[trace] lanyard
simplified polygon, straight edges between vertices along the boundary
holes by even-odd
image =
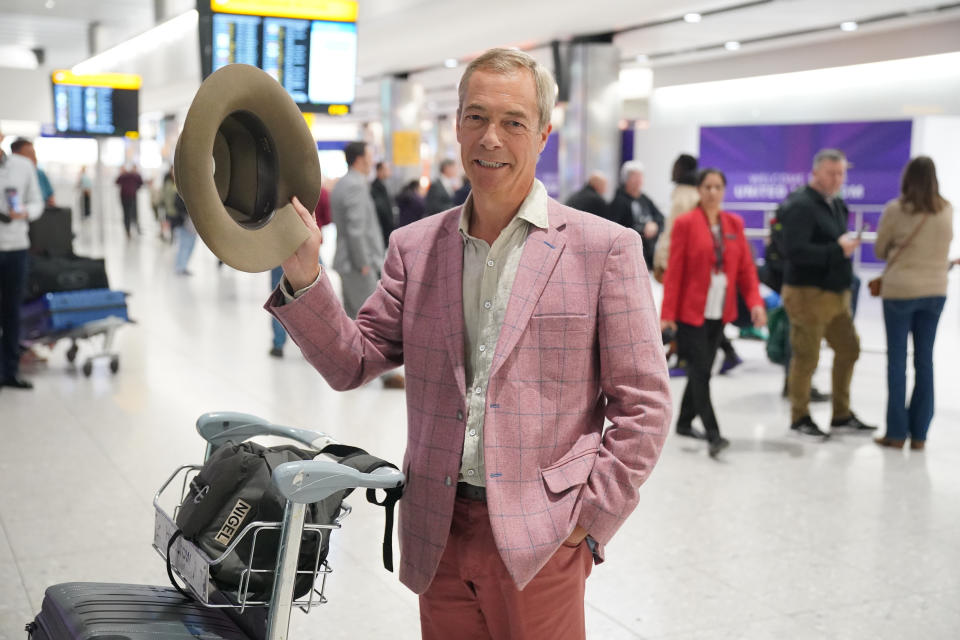
[[[718,214],[717,225],[720,233],[714,233],[713,228],[706,213],[703,212],[704,219],[707,224],[711,236],[713,241],[715,259],[714,272],[719,273],[724,271],[724,263],[725,247],[722,223],[722,217]]]

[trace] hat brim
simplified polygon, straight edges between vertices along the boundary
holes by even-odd
[[[281,264],[309,237],[309,232],[289,201],[295,195],[311,212],[319,200],[321,176],[315,142],[302,114],[285,89],[273,77],[251,65],[233,64],[218,69],[203,82],[189,109],[175,150],[174,169],[176,185],[199,235],[215,255],[231,267],[248,272],[267,271]],[[225,204],[231,185],[231,149],[221,130],[230,117],[237,114],[250,114],[261,123],[268,134],[261,143],[273,143],[272,156],[276,162],[275,208],[251,219],[257,185],[237,185],[250,192],[249,203],[232,207]],[[233,179],[239,182],[249,178],[237,169]]]

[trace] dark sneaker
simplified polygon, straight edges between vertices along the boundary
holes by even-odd
[[[12,377],[3,379],[2,386],[25,390],[29,390],[33,389],[33,385],[30,381],[17,377]]]
[[[868,425],[862,422],[856,415],[852,413],[846,418],[836,419],[836,418],[831,421],[831,428],[846,428],[858,431],[872,431],[877,429],[877,426],[872,425]]]
[[[283,358],[283,349],[278,347],[274,347],[269,351],[269,355],[276,358]]]
[[[809,415],[801,418],[795,421],[790,425],[790,429],[802,434],[825,439],[829,438],[829,434],[821,430],[812,419]]]
[[[810,398],[810,402],[825,402],[830,401],[831,397],[831,393],[824,393],[820,391],[815,387],[811,386]]]
[[[743,361],[738,355],[734,354],[733,356],[729,357],[725,357],[723,361],[719,370],[719,374],[722,375],[733,369],[743,363]]]
[[[708,444],[708,453],[711,458],[716,458],[719,454],[721,452],[730,446],[730,441],[722,437]]]
[[[699,430],[697,430],[690,426],[686,427],[682,427],[678,426],[676,430],[677,435],[691,438],[701,440],[706,440],[706,434]]]

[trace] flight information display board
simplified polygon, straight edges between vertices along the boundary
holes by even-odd
[[[140,77],[129,74],[112,74],[78,75],[63,70],[52,73],[55,135],[73,137],[107,137],[111,136],[134,137],[138,136],[139,96]]]
[[[200,0],[198,7],[200,14],[200,41],[204,77],[225,65],[235,63],[249,64],[263,69],[280,83],[303,111],[337,114],[347,113],[355,97],[357,62],[356,2],[349,0],[329,0],[325,2],[274,2],[262,0]]]

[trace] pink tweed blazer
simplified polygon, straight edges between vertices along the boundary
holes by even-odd
[[[660,454],[671,420],[671,402],[658,318],[643,257],[640,237],[635,231],[548,200],[549,229],[534,228],[527,238],[495,352],[488,387],[484,439],[488,511],[500,555],[520,590],[536,575],[579,522],[603,548],[637,504],[639,486],[648,478]],[[401,364],[405,365],[408,430],[407,447],[402,466],[408,481],[399,511],[400,580],[416,593],[424,593],[433,579],[450,531],[465,428],[464,325],[462,309],[462,239],[458,231],[459,207],[396,230],[392,235],[380,283],[353,321],[346,316],[326,276],[300,298],[286,305],[276,290],[264,307],[280,320],[309,361],[335,390],[354,388]]]

